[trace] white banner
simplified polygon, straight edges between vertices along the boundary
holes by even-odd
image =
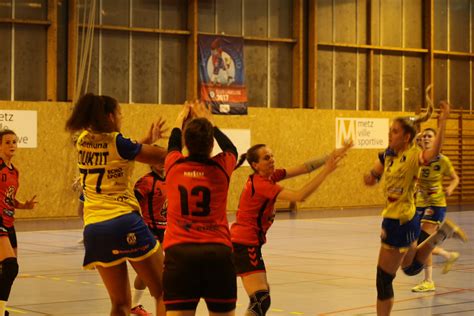
[[[382,149],[388,147],[389,119],[385,118],[336,118],[336,148],[341,148],[345,141],[352,140],[354,144],[354,148],[373,149]]]
[[[232,142],[237,149],[239,157],[244,153],[250,148],[251,140],[251,134],[250,129],[220,129]],[[214,141],[214,146],[212,155],[218,154],[221,150],[216,141]],[[243,165],[248,167],[248,163],[245,161]]]
[[[18,147],[23,148],[37,148],[37,111],[17,110],[0,110],[0,130],[4,129],[8,129],[13,130],[16,134],[18,138]]]

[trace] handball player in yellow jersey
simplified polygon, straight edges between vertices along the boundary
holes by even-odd
[[[415,210],[414,195],[419,169],[424,165],[439,155],[444,138],[446,123],[451,108],[447,102],[442,101],[440,105],[439,126],[439,132],[430,149],[422,150],[413,142],[416,134],[417,119],[402,117],[394,119],[391,125],[389,133],[389,148],[379,158],[370,172],[364,176],[364,183],[369,186],[376,184],[384,175],[384,182],[385,207],[382,212],[383,222],[382,220],[381,245],[378,260],[376,281],[377,291],[377,315],[390,315],[394,300],[394,295],[392,282],[400,266],[406,275],[415,275],[422,271],[426,260],[430,255],[432,250],[447,238],[454,237],[465,241],[466,237],[463,231],[453,223],[449,221],[443,222],[439,229],[422,243],[417,246],[417,242],[420,232],[420,219]]]
[[[141,218],[139,204],[134,194],[131,178],[133,170],[134,160],[149,164],[163,163],[167,151],[162,148],[151,146],[162,134],[164,122],[160,121],[152,125],[147,135],[138,143],[124,137],[120,132],[122,119],[121,108],[116,100],[107,96],[100,96],[89,93],[80,98],[75,105],[72,113],[66,124],[66,129],[72,132],[81,131],[76,144],[81,181],[84,197],[84,240],[85,254],[83,266],[86,269],[97,269],[107,289],[112,305],[110,315],[129,315],[131,307],[131,298],[130,283],[127,271],[127,260],[136,271],[138,276],[145,282],[156,302],[156,315],[165,315],[162,299],[162,277],[163,255],[160,245]]]
[[[450,196],[459,183],[459,178],[449,158],[440,154],[421,168],[418,177],[418,186],[415,200],[417,212],[421,219],[421,230],[418,242],[420,244],[427,238],[436,231],[445,218],[447,205],[446,200],[446,196]],[[432,279],[432,256],[430,255],[425,263],[423,281],[412,289],[413,292],[422,292],[435,291],[434,281]],[[459,258],[459,252],[449,252],[437,246],[432,253],[433,254],[442,256],[447,260],[443,268],[443,273],[449,272],[453,263]],[[437,133],[435,129],[431,128],[425,128],[420,136],[421,140],[421,148],[429,150],[432,146]],[[450,181],[448,187],[443,187],[443,177],[448,177]]]

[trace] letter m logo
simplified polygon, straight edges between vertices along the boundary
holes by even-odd
[[[346,140],[352,139],[355,144],[356,138],[356,120],[352,118],[336,118],[336,148],[341,148],[344,143],[345,139]]]

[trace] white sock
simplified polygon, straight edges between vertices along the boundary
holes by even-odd
[[[0,299],[0,315],[4,316],[3,315],[5,314],[6,308],[6,303],[8,302],[4,301],[1,301]]]
[[[140,304],[141,299],[145,290],[134,289],[134,292],[132,300],[132,308]]]
[[[425,276],[425,280],[429,282],[432,282],[432,266],[426,266],[424,269]]]

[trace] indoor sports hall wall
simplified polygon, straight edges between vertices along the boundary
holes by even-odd
[[[71,110],[71,103],[29,102],[16,102],[0,101],[0,109],[21,110],[35,110],[38,114],[38,147],[34,149],[20,148],[13,162],[20,171],[20,188],[17,197],[22,200],[36,194],[39,203],[34,210],[17,210],[16,218],[44,218],[76,216],[77,195],[71,189],[72,180],[77,174],[75,162],[75,154],[70,135],[64,131],[64,124]],[[291,166],[305,161],[311,158],[332,151],[335,146],[335,117],[396,117],[400,112],[350,111],[299,109],[268,109],[250,107],[248,116],[214,116],[216,125],[222,128],[243,129],[251,129],[251,144],[265,143],[274,150],[277,166]],[[361,207],[379,205],[383,203],[382,192],[379,186],[375,188],[366,188],[362,181],[363,173],[370,170],[379,150],[368,150],[352,149],[339,167],[321,187],[305,202],[298,205],[298,209],[305,209]],[[167,120],[168,126],[172,126],[176,116],[181,107],[176,105],[161,105],[121,105],[124,118],[122,132],[127,136],[137,139],[143,135],[153,120],[161,116]],[[251,172],[249,167],[240,167],[232,177],[228,205],[230,211],[236,210],[241,190],[246,178]],[[316,173],[283,182],[284,187],[298,189]],[[137,178],[149,170],[147,166],[137,163],[134,176]],[[160,144],[166,147],[166,140],[161,140]]]

